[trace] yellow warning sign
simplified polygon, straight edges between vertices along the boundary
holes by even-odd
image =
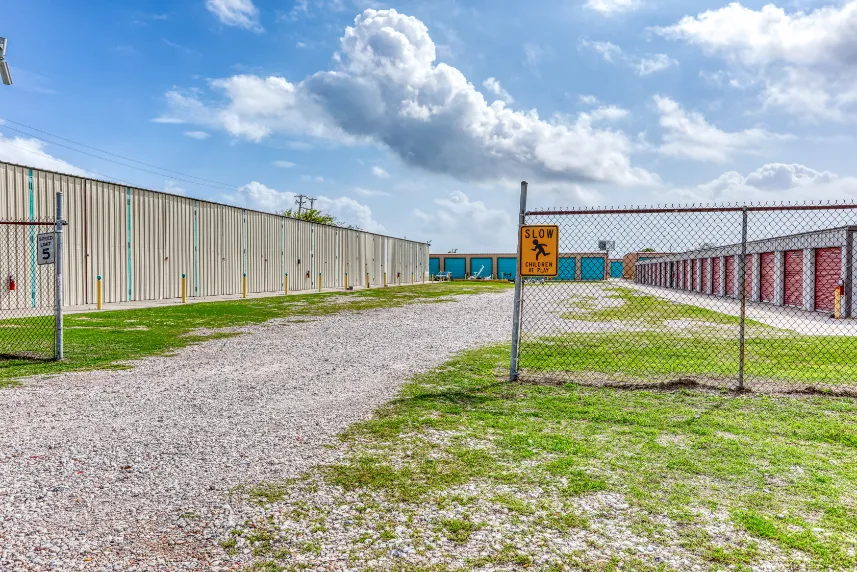
[[[521,276],[530,276],[553,277],[558,275],[559,230],[557,225],[530,225],[520,227],[520,251],[519,272]]]

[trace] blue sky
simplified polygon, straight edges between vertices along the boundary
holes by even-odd
[[[16,84],[0,89],[0,159],[267,210],[288,209],[296,192],[319,197],[318,205],[347,222],[368,229],[432,242],[434,251],[512,251],[519,180],[529,180],[532,207],[761,200],[844,199],[857,195],[857,146],[852,135],[857,107],[857,0],[735,3],[667,0],[435,1],[429,2],[211,0],[100,2],[32,0],[5,7],[0,33],[9,40],[7,56]],[[76,142],[158,167],[116,165]],[[218,182],[206,187],[162,168]]]

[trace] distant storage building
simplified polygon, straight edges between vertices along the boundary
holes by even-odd
[[[356,230],[301,221],[275,214],[0,162],[0,220],[24,222],[54,220],[55,192],[63,191],[67,226],[64,232],[64,302],[68,305],[95,304],[97,276],[102,276],[104,303],[179,298],[182,273],[187,275],[187,296],[198,297],[241,294],[245,277],[248,293],[282,292],[288,275],[289,291],[315,290],[321,281],[324,288],[361,287],[383,285],[385,273],[389,283],[427,280],[429,244]],[[53,294],[38,286],[53,268],[36,265],[32,244],[37,232],[47,232],[50,228],[3,224],[0,239],[7,241],[0,257],[0,309],[51,307]],[[10,277],[18,283],[14,291],[9,287]]]
[[[842,317],[852,316],[855,309],[852,293],[855,289],[855,254],[853,249],[855,226],[848,226],[747,242],[745,283],[740,285],[740,266],[741,244],[736,244],[654,257],[647,260],[638,259],[635,265],[635,281],[639,283],[715,296],[740,298],[743,287],[749,301],[800,308],[810,311],[832,312],[834,305],[834,290],[841,285],[844,291]]]
[[[446,254],[432,254],[429,258],[429,274],[434,275],[449,272],[453,279],[462,279],[476,275],[480,277],[493,277],[497,279],[514,279],[517,272],[517,253],[472,254],[458,253],[448,253]],[[581,252],[579,253],[560,253],[558,260],[558,276],[554,279],[566,281],[581,281],[604,280],[610,277],[614,267],[608,266],[606,254],[597,252]]]

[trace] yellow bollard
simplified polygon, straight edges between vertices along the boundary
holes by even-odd
[[[397,283],[400,287],[401,285],[401,273],[397,273]]]
[[[102,279],[101,275],[97,275],[97,309],[100,310],[102,309],[102,299],[103,301],[102,292]]]
[[[242,297],[245,298],[247,297],[247,280],[246,273],[243,274],[242,285]]]
[[[841,315],[841,299],[842,295],[840,287],[836,287],[834,293],[834,319],[840,319]]]
[[[369,289],[370,287],[370,279],[368,271],[366,274],[366,288]]]
[[[383,283],[384,287],[387,287],[387,276],[386,271],[383,275]]]
[[[321,292],[322,290],[322,273],[319,273],[318,286],[318,291]]]
[[[411,276],[411,284],[414,284],[414,273],[412,273]]]
[[[434,274],[430,274],[430,282],[434,282]]]
[[[181,291],[182,303],[186,303],[186,274],[184,273],[182,274],[181,285]]]
[[[349,274],[345,273],[345,288],[347,291],[348,287],[348,275]]]
[[[284,293],[287,294],[288,294],[289,289],[288,286],[289,278],[288,273],[286,273],[284,279]]]

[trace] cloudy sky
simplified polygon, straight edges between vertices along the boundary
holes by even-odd
[[[857,198],[857,145],[853,137],[857,106],[857,0],[792,0],[776,4],[673,0],[452,0],[376,2],[372,0],[213,0],[98,2],[31,0],[5,8],[0,26],[16,85],[0,89],[0,159],[271,211],[292,207],[294,192],[319,197],[316,205],[364,229],[433,242],[433,251],[512,251],[520,180],[530,181],[530,207]]]

